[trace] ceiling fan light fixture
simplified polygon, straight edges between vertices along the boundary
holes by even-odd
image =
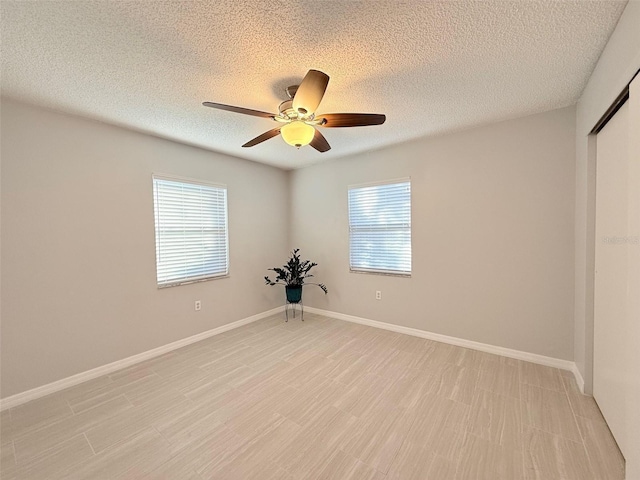
[[[307,145],[313,140],[315,132],[315,128],[302,121],[296,120],[284,125],[281,129],[281,134],[285,142],[290,145],[299,148]]]

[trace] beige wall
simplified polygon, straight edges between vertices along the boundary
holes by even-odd
[[[280,305],[282,292],[262,285],[265,272],[287,255],[288,203],[288,174],[284,171],[92,121],[50,112],[3,99],[1,148],[2,164],[2,332],[2,398],[190,336]],[[151,175],[156,172],[225,183],[228,187],[230,255],[230,278],[158,290],[155,279],[155,249]],[[194,300],[202,300],[202,311],[194,312]]]
[[[571,107],[436,138],[425,139],[292,172],[292,246],[301,247],[304,256],[319,262],[317,276],[331,290],[326,298],[320,291],[307,290],[307,304],[324,309],[562,359],[573,360],[575,140],[575,108]],[[410,279],[396,277],[349,273],[348,259],[347,185],[411,176],[412,184],[412,223],[413,273]],[[382,290],[382,301],[375,301],[375,290]]]
[[[575,242],[575,304],[574,337],[575,361],[585,381],[585,390],[591,393],[592,385],[593,340],[593,300],[595,240],[595,138],[588,135],[591,130],[640,67],[640,0],[631,0],[627,5],[585,88],[576,108],[576,159]]]

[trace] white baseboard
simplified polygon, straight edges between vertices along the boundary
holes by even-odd
[[[462,347],[494,354],[525,361],[570,371],[576,376],[576,380],[582,391],[584,391],[584,382],[574,362],[522,351],[507,348],[435,333],[427,331],[383,322],[350,315],[320,309],[312,307],[305,307],[305,311],[318,314],[337,319],[369,326],[427,339]]]
[[[0,400],[0,411],[17,406],[76,385],[81,383],[116,371],[180,348],[216,335],[282,312],[284,307],[278,307],[189,337],[111,363],[26,391],[4,398]]]
[[[575,378],[577,384],[581,393],[584,395],[585,393],[585,383],[581,373],[580,372],[576,364],[574,362],[572,370],[571,368],[571,370]]]

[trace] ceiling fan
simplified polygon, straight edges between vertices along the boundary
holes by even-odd
[[[282,124],[245,143],[242,147],[252,147],[280,134],[285,142],[298,148],[306,145],[310,145],[319,152],[326,152],[331,148],[328,142],[316,127],[351,127],[375,125],[382,125],[387,118],[383,114],[349,113],[315,114],[325,92],[329,81],[329,76],[320,71],[311,69],[306,75],[300,84],[287,87],[286,91],[289,99],[281,103],[277,114],[217,103],[203,102],[203,106],[239,113],[271,119]]]

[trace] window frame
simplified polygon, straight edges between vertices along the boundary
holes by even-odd
[[[411,177],[403,177],[394,179],[350,185],[347,186],[347,220],[349,232],[349,239],[348,243],[349,255],[349,273],[379,275],[400,277],[407,278],[411,278],[413,271],[413,251],[412,218],[413,214],[412,209],[413,205],[413,201],[411,185]],[[409,183],[409,202],[410,208],[409,238],[409,243],[411,251],[410,271],[389,270],[361,267],[354,267],[352,263],[352,249],[351,245],[352,239],[351,208],[351,198],[350,194],[351,190],[380,186],[399,184]]]
[[[226,184],[168,174],[158,173],[152,173],[152,194],[154,229],[155,257],[156,284],[158,289],[168,288],[220,279],[229,277],[230,267],[230,263],[229,222],[228,189]],[[158,277],[158,222],[157,224],[158,213],[156,210],[157,201],[156,197],[157,193],[155,188],[156,180],[161,180],[194,185],[199,185],[216,189],[220,189],[224,191],[224,207],[225,233],[224,240],[226,248],[226,270],[222,273],[208,274],[199,276],[187,277],[177,280],[160,283]]]

